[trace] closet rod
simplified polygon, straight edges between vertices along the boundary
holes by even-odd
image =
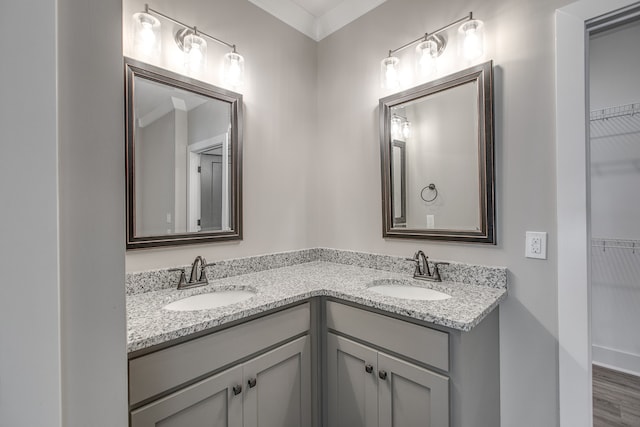
[[[629,115],[633,116],[636,114],[640,114],[640,103],[635,103],[618,106],[610,107],[602,109],[591,111],[590,116],[590,121],[604,120],[617,117],[629,116]]]

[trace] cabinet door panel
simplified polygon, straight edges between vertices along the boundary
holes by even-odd
[[[342,337],[329,333],[327,340],[327,346],[328,358],[327,362],[328,388],[328,415],[329,427],[377,427],[377,385],[376,381],[377,367],[377,355],[376,351]],[[367,365],[369,365],[371,372],[367,372]]]
[[[386,379],[380,380],[378,385],[379,409],[379,427],[449,427],[449,378],[440,375],[407,362],[395,358],[382,353],[378,353],[378,361],[379,369],[387,373]]]
[[[306,427],[311,426],[311,393],[310,360],[310,337],[305,336],[275,349],[244,364],[244,384],[246,391],[244,398],[244,427]]]
[[[238,366],[206,379],[176,392],[136,410],[131,412],[131,427],[242,427],[242,395],[234,395],[232,388],[242,382],[242,367]]]

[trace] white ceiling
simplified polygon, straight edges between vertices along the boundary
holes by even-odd
[[[334,32],[386,1],[387,0],[249,0],[254,4],[301,32],[318,41]]]

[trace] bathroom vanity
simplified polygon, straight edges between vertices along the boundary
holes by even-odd
[[[402,426],[425,425],[436,427],[499,426],[499,364],[498,305],[506,296],[506,288],[446,281],[428,286],[452,297],[438,301],[411,301],[380,295],[369,290],[370,284],[385,280],[411,280],[405,274],[322,261],[316,261],[215,280],[207,287],[185,291],[169,289],[130,295],[128,299],[129,331],[129,388],[130,422],[131,427],[204,425],[229,426]],[[175,312],[162,308],[176,299],[236,286],[251,287],[256,296],[245,301],[213,310]]]
[[[129,361],[129,402],[133,407],[145,402],[151,402],[131,412],[131,427],[162,426],[257,426],[260,418],[260,425],[311,425],[311,372],[310,303],[300,305],[161,350]]]

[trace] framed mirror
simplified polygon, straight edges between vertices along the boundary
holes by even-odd
[[[126,86],[125,90],[126,136],[127,245],[129,249],[208,242],[212,241],[242,239],[242,95],[125,57]]]
[[[490,61],[423,85],[379,99],[383,214],[383,237],[443,240],[495,244],[495,202],[492,62]]]

